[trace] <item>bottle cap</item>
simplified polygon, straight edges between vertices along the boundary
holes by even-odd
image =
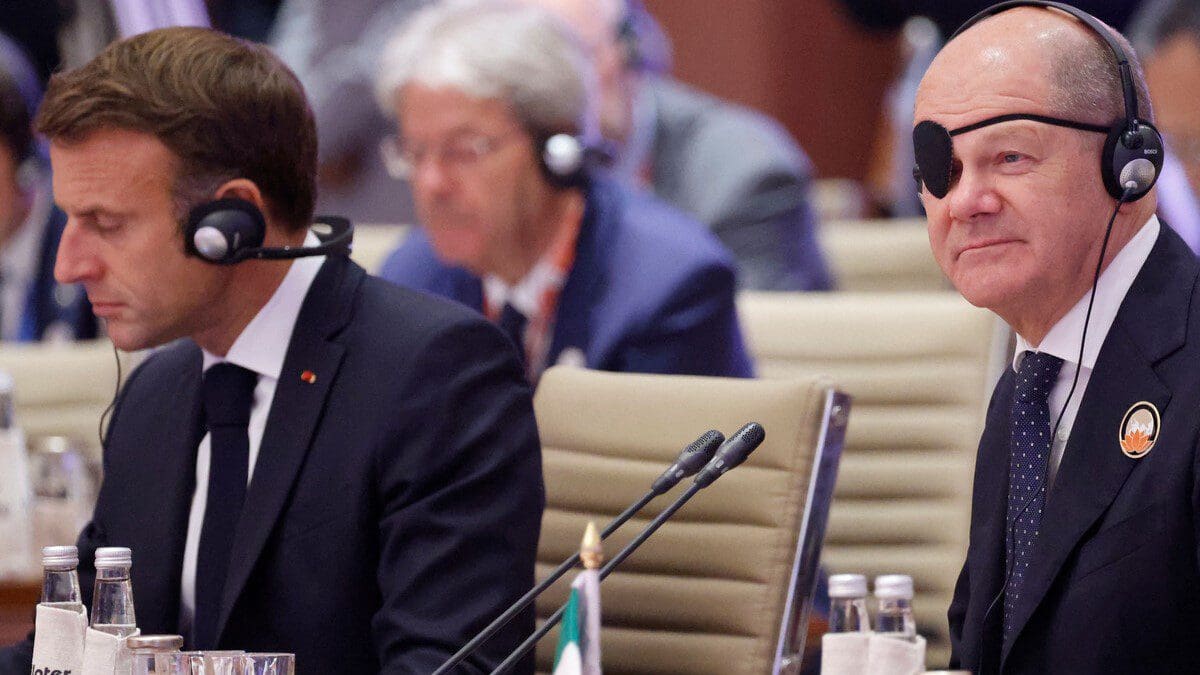
[[[76,546],[70,545],[68,546],[49,546],[43,547],[42,552],[43,567],[47,569],[56,570],[64,570],[78,568],[78,550]]]
[[[912,599],[914,594],[912,577],[905,575],[883,575],[875,578],[875,589],[874,594],[876,598],[887,599]]]
[[[140,635],[127,638],[126,643],[129,650],[136,651],[168,652],[179,651],[184,643],[184,637],[177,635]]]
[[[124,547],[101,547],[96,550],[95,555],[95,567],[100,568],[129,567],[132,563],[131,549]]]
[[[861,574],[839,574],[828,577],[829,598],[865,598],[867,594],[867,584],[866,577]]]

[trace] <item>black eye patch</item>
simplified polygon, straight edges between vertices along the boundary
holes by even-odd
[[[949,193],[953,156],[952,138],[949,130],[935,122],[926,120],[919,123],[913,130],[913,142],[916,165],[914,169],[914,178],[925,186],[929,193],[940,199]]]
[[[916,165],[913,170],[914,179],[936,198],[944,198],[956,181],[958,172],[954,170],[953,137],[991,125],[1014,120],[1027,120],[1086,131],[1108,134],[1111,127],[1096,125],[1034,114],[1015,113],[997,116],[952,130],[948,130],[936,122],[925,120],[917,124],[913,130],[913,143]]]

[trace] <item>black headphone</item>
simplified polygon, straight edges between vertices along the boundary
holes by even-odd
[[[322,240],[318,246],[262,247],[266,231],[266,223],[262,212],[251,202],[237,198],[224,198],[200,204],[190,210],[184,232],[185,246],[188,253],[210,263],[228,265],[251,259],[270,259],[275,260],[327,255],[350,255],[354,227],[347,219],[338,217],[319,217],[310,229]]]
[[[1136,187],[1123,201],[1130,202],[1138,200],[1150,191],[1160,174],[1164,159],[1164,142],[1158,130],[1150,123],[1139,118],[1137,96],[1133,81],[1130,60],[1122,46],[1113,38],[1106,27],[1095,17],[1075,7],[1062,3],[1043,0],[1009,0],[985,9],[966,21],[949,37],[948,42],[983,19],[1016,7],[1029,6],[1057,9],[1073,16],[1086,25],[1108,45],[1116,60],[1122,84],[1125,114],[1124,119],[1113,122],[1107,136],[1101,160],[1101,176],[1109,194],[1120,201],[1131,184]]]

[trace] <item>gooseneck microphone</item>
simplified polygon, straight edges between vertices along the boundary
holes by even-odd
[[[626,546],[602,567],[598,577],[602,582],[612,571],[635,551],[671,517],[698,492],[712,484],[715,480],[743,462],[765,439],[765,429],[754,421],[743,426],[718,449],[715,455],[696,476],[692,485],[674,502],[655,518]],[[544,636],[561,621],[566,609],[564,603],[535,632],[520,645],[493,671],[491,675],[499,675],[508,671]]]
[[[653,483],[649,491],[609,523],[600,534],[601,541],[609,536],[653,499],[671,489],[684,478],[694,475],[709,463],[725,442],[724,434],[716,430],[709,430],[683,449],[672,463]],[[442,675],[461,662],[567,572],[580,562],[580,554],[576,552],[551,572],[543,581],[538,583],[483,629],[437,669],[432,675]]]

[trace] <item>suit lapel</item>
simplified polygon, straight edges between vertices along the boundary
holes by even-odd
[[[1006,658],[1017,637],[1047,593],[1071,553],[1113,502],[1131,472],[1138,466],[1138,460],[1125,457],[1119,446],[1119,427],[1126,410],[1137,401],[1150,401],[1165,415],[1172,394],[1153,367],[1184,344],[1191,295],[1196,276],[1196,260],[1176,234],[1164,227],[1151,253],[1125,299],[1103,345],[1071,431],[1056,480],[1049,493],[1041,527],[1020,599],[1015,606],[1014,629],[1003,647],[1002,658]]]
[[[593,358],[592,342],[594,338],[592,313],[597,305],[596,297],[603,289],[603,268],[601,261],[602,249],[608,242],[604,241],[605,231],[602,224],[609,221],[611,215],[604,212],[612,208],[606,195],[594,181],[588,190],[589,196],[577,241],[575,259],[557,303],[552,339],[546,362],[546,367],[554,365],[565,348],[578,348],[587,355],[587,366],[598,367]]]
[[[138,535],[142,544],[135,551],[139,561],[134,573],[140,595],[163,600],[138,606],[139,622],[145,631],[169,633],[177,630],[179,613],[179,593],[192,496],[195,488],[195,468],[197,447],[204,433],[200,402],[201,356],[199,348],[192,346],[184,368],[178,378],[166,383],[159,414],[166,416],[156,421],[164,429],[185,430],[185,433],[164,435],[152,452],[145,453],[145,478],[137,487],[142,502],[153,506],[155,516],[139,520]]]
[[[324,265],[312,284],[298,317],[277,386],[247,496],[247,505],[236,529],[217,628],[218,636],[223,631],[230,614],[286,504],[307,453],[344,355],[344,347],[329,339],[348,322],[357,288],[364,278],[363,270],[343,258],[330,258]],[[307,371],[316,377],[302,378]]]

